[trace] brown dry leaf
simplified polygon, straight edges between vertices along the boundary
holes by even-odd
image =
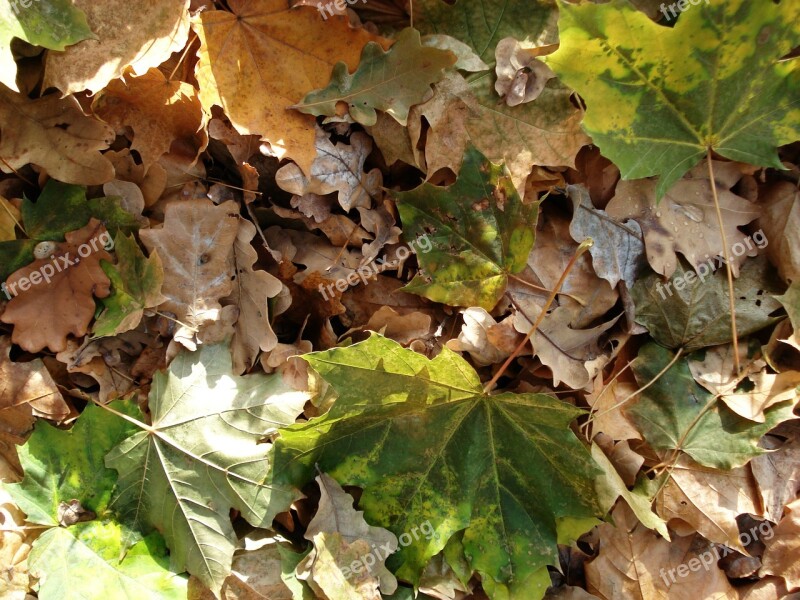
[[[592,425],[592,433],[604,433],[615,440],[642,439],[641,435],[618,404],[639,388],[635,383],[616,379],[604,386],[602,373],[594,379],[592,392],[586,395],[586,399],[594,414]]]
[[[338,143],[333,145],[323,129],[317,127],[316,146],[317,155],[310,167],[310,176],[306,177],[303,171],[297,164],[290,163],[280,168],[275,177],[276,183],[284,190],[300,196],[310,193],[322,195],[338,192],[338,200],[345,212],[355,207],[371,207],[371,198],[378,195],[382,181],[381,173],[377,168],[365,174],[363,168],[367,157],[372,149],[372,140],[365,133],[355,133],[350,138],[350,144]]]
[[[599,526],[600,552],[595,558],[587,562],[585,566],[588,591],[603,600],[715,600],[730,600],[737,597],[736,591],[730,584],[723,571],[716,566],[716,557],[704,553],[714,552],[698,534],[684,537],[674,536],[672,542],[668,542],[642,525],[624,503],[618,503],[612,515],[615,525],[603,524]],[[710,556],[714,559],[707,570],[700,564],[701,556]]]
[[[758,574],[762,577],[769,574],[778,576],[784,579],[790,589],[800,588],[800,497],[786,506],[784,516],[773,530],[773,536],[768,541],[765,537],[766,550],[762,558],[762,567]]]
[[[175,340],[192,350],[196,348],[196,335],[220,318],[222,307],[219,300],[231,294],[233,270],[229,258],[239,227],[239,207],[233,202],[226,202],[218,206],[207,200],[195,199],[170,203],[166,209],[163,227],[157,229],[141,230],[140,236],[149,253],[157,251],[163,262],[165,275],[162,291],[167,300],[157,308],[162,312],[172,312],[181,326],[175,333]]]
[[[656,182],[653,178],[619,182],[614,196],[606,208],[608,214],[619,221],[634,219],[640,224],[644,235],[647,258],[654,271],[667,277],[671,277],[677,266],[677,252],[682,253],[695,268],[711,259],[714,269],[725,263],[713,261],[715,257],[724,255],[723,244],[710,187],[707,166],[703,164],[694,168],[668,190],[664,198],[657,205],[655,197]],[[757,244],[737,228],[755,220],[760,215],[759,206],[729,191],[742,177],[741,166],[737,163],[713,161],[719,201],[734,274],[738,276],[738,268],[748,256],[755,256],[758,252]],[[741,246],[742,252],[736,251]]]
[[[406,346],[415,340],[427,338],[430,332],[432,321],[431,317],[424,313],[415,311],[399,313],[390,306],[383,306],[371,316],[369,322],[362,328],[366,330],[375,331]]]
[[[800,192],[795,184],[787,181],[780,181],[767,189],[761,196],[761,212],[757,224],[763,231],[765,236],[769,243],[766,250],[772,263],[776,265],[781,276],[788,281],[800,281],[800,246],[797,241],[800,230]]]
[[[126,339],[138,334],[126,332],[120,335],[92,340],[87,338],[82,344],[74,340],[68,340],[66,349],[56,355],[57,360],[65,364],[68,373],[73,374],[72,379],[77,380],[84,376],[89,385],[99,384],[99,391],[91,394],[104,404],[124,396],[134,387],[135,379],[130,372],[136,357],[130,354],[142,349],[127,343]]]
[[[136,75],[143,75],[151,68],[156,67],[168,59],[173,52],[179,52],[187,43],[189,27],[189,0],[148,0],[145,4],[128,0],[105,0],[101,2],[90,0],[73,0],[73,4],[85,13],[90,28],[96,35],[98,39],[89,39],[68,47],[65,52],[49,52],[46,61],[43,88],[56,87],[66,94],[88,90],[93,94],[104,88],[111,81],[121,76],[129,66]]]
[[[555,73],[543,62],[536,58],[551,53],[557,49],[557,44],[538,46],[529,42],[520,42],[513,38],[505,38],[499,41],[495,49],[496,64],[495,69],[497,77],[495,84],[495,89],[498,94],[505,99],[507,106],[514,106],[535,100],[543,91],[547,81],[556,77]]]
[[[206,117],[193,86],[180,81],[167,81],[159,69],[153,68],[140,77],[127,77],[113,81],[96,96],[92,104],[93,112],[116,129],[119,134],[130,128],[133,132],[131,149],[137,151],[141,157],[146,170],[164,154],[171,152],[185,157],[189,163],[193,163],[208,144],[208,137],[204,129]]]
[[[313,348],[312,343],[305,340],[299,340],[293,344],[278,343],[270,352],[261,355],[260,362],[266,373],[279,372],[285,381],[295,389],[303,391],[308,391],[308,363],[298,356],[311,352]]]
[[[410,165],[417,166],[415,155],[409,135],[409,130],[413,123],[414,112],[420,104],[411,107],[409,114],[408,127],[404,127],[393,117],[382,111],[376,111],[377,119],[376,124],[365,128],[383,155],[386,165],[391,167],[398,160]]]
[[[394,213],[394,205],[392,201],[385,199],[382,206],[372,209],[360,207],[358,211],[361,218],[361,223],[366,230],[373,235],[373,240],[362,246],[363,261],[367,263],[375,260],[382,249],[388,245],[399,244],[402,231],[396,224]]]
[[[433,85],[433,94],[430,99],[410,109],[406,137],[410,137],[411,146],[416,162],[427,174],[427,180],[445,167],[455,173],[459,172],[464,151],[469,137],[466,126],[470,114],[469,109],[463,97],[470,93],[465,79],[456,73],[448,73],[443,80]],[[423,118],[429,125],[423,146],[421,140],[423,132]]]
[[[345,215],[333,214],[321,220],[310,218],[300,213],[275,205],[272,209],[276,215],[283,218],[300,220],[309,230],[321,230],[333,245],[340,247],[346,245],[353,247],[360,247],[371,235],[360,225],[354,222]]]
[[[280,280],[263,270],[253,270],[258,257],[250,242],[256,236],[256,227],[249,221],[241,219],[231,255],[228,271],[236,274],[232,284],[233,289],[230,295],[221,301],[222,306],[233,305],[238,306],[239,312],[231,345],[234,372],[241,374],[253,367],[260,350],[266,352],[271,350],[277,345],[277,338],[270,325],[268,310],[268,299],[276,297],[283,287]]]
[[[16,239],[15,229],[20,220],[20,211],[6,199],[0,196],[0,242],[12,240]]]
[[[584,329],[572,328],[573,311],[566,307],[558,307],[545,317],[531,340],[535,356],[552,371],[553,385],[557,386],[562,382],[574,389],[588,389],[599,371],[603,368],[610,358],[610,354],[604,354],[598,342],[603,335],[618,321],[621,315],[595,327]],[[514,327],[519,333],[526,334],[534,324],[527,316],[519,312],[514,316]]]
[[[25,600],[30,586],[27,564],[27,560],[33,542],[39,531],[25,528],[25,514],[14,504],[13,500],[6,490],[0,487],[0,596],[5,600]],[[4,474],[0,474],[0,481],[6,480]]]
[[[725,545],[742,553],[746,553],[739,538],[739,530],[736,520],[737,516],[744,513],[760,515],[760,497],[748,465],[727,471],[722,471],[701,466],[693,461],[686,455],[682,455],[672,471],[670,479],[656,499],[656,512],[668,523],[673,519],[679,519],[688,524],[710,541]]]
[[[160,198],[166,187],[167,175],[165,169],[157,164],[146,169],[140,164],[136,163],[130,153],[130,149],[126,148],[118,152],[109,150],[104,156],[110,160],[114,167],[116,175],[116,180],[120,180],[133,183],[141,190],[145,206],[152,207]]]
[[[800,439],[796,432],[794,436],[781,445],[779,438],[769,435],[763,437],[761,445],[766,448],[775,451],[753,458],[749,464],[751,468],[759,490],[764,510],[764,516],[771,521],[776,522],[780,520],[784,505],[794,499],[800,492]]]
[[[286,0],[232,0],[227,3],[232,11],[206,10],[193,19],[192,25],[201,40],[196,74],[200,89],[200,100],[208,113],[214,105],[222,107],[238,133],[259,135],[270,143],[273,151],[279,158],[287,156],[293,159],[304,173],[310,173],[315,158],[314,143],[315,137],[314,118],[286,108],[298,102],[303,92],[324,87],[328,83],[334,64],[342,60],[352,72],[359,63],[362,48],[369,41],[378,41],[387,49],[390,42],[365,31],[351,28],[345,17],[332,17],[324,21],[317,10],[305,6],[291,11]]]
[[[458,352],[468,352],[476,365],[483,366],[500,363],[510,356],[522,339],[522,335],[515,331],[513,325],[513,318],[509,317],[499,323],[484,309],[479,307],[471,307],[462,311],[463,322],[458,337],[447,341],[446,346],[451,350]]]
[[[66,183],[89,185],[102,184],[114,178],[114,170],[111,163],[98,152],[107,148],[114,139],[113,130],[105,124],[94,118],[85,115],[75,97],[59,98],[56,94],[34,100],[30,100],[0,84],[0,170],[5,173],[11,173],[31,163],[43,168],[54,178]]]
[[[397,550],[398,540],[394,534],[383,528],[371,526],[364,520],[363,512],[353,509],[353,500],[332,477],[322,473],[316,477],[321,494],[318,510],[308,527],[304,537],[314,543],[314,548],[296,567],[297,578],[304,579],[322,597],[344,598],[351,597],[366,600],[380,600],[382,596],[378,588],[385,594],[391,594],[397,589],[397,581],[384,564],[385,557]],[[367,571],[364,561],[354,572],[349,568],[356,560],[363,561],[368,556],[375,561]]]
[[[86,334],[95,311],[95,298],[108,297],[111,283],[99,265],[101,259],[111,262],[111,255],[104,250],[100,239],[106,232],[104,225],[93,218],[84,228],[65,234],[65,242],[56,244],[51,258],[37,259],[29,265],[14,272],[5,283],[13,296],[0,318],[3,322],[15,325],[11,341],[30,352],[39,352],[47,347],[56,353],[66,349],[68,334],[80,337]],[[78,253],[88,248],[89,252],[86,256]]]
[[[41,359],[23,363],[11,361],[9,357],[11,343],[8,337],[2,336],[0,340],[0,462],[4,460],[14,469],[21,472],[16,452],[15,445],[22,444],[33,427],[36,415],[59,423],[70,414],[70,408],[65,402],[56,384]]]

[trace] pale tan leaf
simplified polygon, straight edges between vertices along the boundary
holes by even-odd
[[[800,499],[796,499],[786,506],[784,516],[774,529],[772,538],[767,541],[765,537],[766,550],[762,559],[763,565],[759,573],[762,576],[769,574],[775,575],[784,579],[790,589],[800,588]]]

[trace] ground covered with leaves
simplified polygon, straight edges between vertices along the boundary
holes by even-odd
[[[304,600],[772,599],[800,597],[800,143],[800,4],[795,0],[612,0],[608,2],[531,0],[0,0],[0,597],[5,598]]]

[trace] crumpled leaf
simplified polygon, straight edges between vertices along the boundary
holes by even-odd
[[[726,273],[723,267],[710,274],[704,272],[702,277],[681,260],[670,281],[665,282],[654,272],[639,278],[632,290],[631,294],[636,306],[636,322],[646,327],[653,338],[660,344],[669,348],[682,348],[688,352],[708,346],[725,344],[731,341],[730,313]],[[744,263],[738,278],[734,280],[734,297],[738,336],[744,337],[774,323],[777,319],[769,315],[779,307],[769,294],[777,292],[778,283],[770,273],[768,264],[762,256]]]
[[[706,168],[698,165],[683,179],[674,184],[659,203],[655,199],[656,182],[652,180],[621,181],[617,184],[616,193],[606,208],[608,215],[617,220],[635,219],[643,231],[648,260],[653,270],[666,277],[671,277],[678,267],[677,251],[681,253],[697,271],[703,263],[714,263],[716,256],[724,257],[725,253]],[[742,174],[736,163],[715,162],[715,175],[718,196],[733,274],[738,276],[740,266],[750,256],[755,256],[764,242],[758,243],[760,238],[753,239],[738,229],[757,218],[760,210],[759,206],[731,192],[730,188],[740,180]]]
[[[221,106],[239,134],[256,134],[269,141],[274,153],[281,157],[287,155],[295,161],[304,173],[309,173],[314,159],[314,122],[313,117],[285,110],[297,101],[298,90],[311,90],[326,85],[331,68],[341,60],[351,69],[356,68],[363,46],[369,41],[377,41],[388,48],[388,41],[368,33],[364,30],[350,28],[345,18],[335,17],[324,21],[315,9],[303,7],[291,10],[285,0],[233,0],[227,3],[232,12],[220,10],[204,10],[193,19],[193,28],[201,42],[196,74],[200,89],[200,100],[209,114],[213,105]]]
[[[49,95],[32,101],[0,84],[0,156],[4,157],[0,164],[0,170],[5,173],[11,173],[31,163],[44,168],[52,177],[68,183],[92,185],[101,184],[114,178],[114,170],[109,160],[98,152],[108,148],[114,137],[113,130],[97,119],[85,115],[74,97],[61,98],[56,95]]]
[[[305,359],[334,389],[339,397],[325,416],[283,429],[275,445],[273,483],[302,486],[311,478],[315,464],[341,482],[365,488],[360,503],[368,520],[399,535],[429,523],[434,533],[412,541],[397,552],[397,576],[415,583],[428,560],[445,546],[452,536],[463,529],[464,550],[470,569],[479,571],[491,597],[499,597],[511,587],[540,586],[547,577],[546,565],[556,562],[556,538],[589,526],[596,509],[592,480],[596,473],[591,458],[569,429],[569,424],[581,411],[544,394],[484,394],[476,372],[460,357],[445,348],[433,361],[375,334],[360,344],[307,355]],[[540,587],[542,596],[549,582]],[[551,461],[556,451],[560,460]]]
[[[264,483],[269,464],[266,459],[268,446],[257,442],[281,425],[291,424],[302,410],[307,394],[289,389],[279,377],[259,375],[239,377],[232,373],[230,351],[227,345],[202,346],[197,353],[180,353],[172,362],[167,372],[158,372],[154,377],[148,400],[153,429],[137,432],[110,451],[106,457],[106,465],[119,471],[119,481],[113,507],[134,530],[144,531],[155,528],[163,533],[171,552],[171,564],[178,570],[188,570],[216,593],[230,572],[236,538],[229,517],[229,508],[235,508],[254,526],[267,528],[278,511],[275,506],[291,502],[295,498],[288,489],[275,489]]]
[[[385,559],[397,550],[398,543],[397,536],[385,529],[368,525],[362,512],[353,508],[353,498],[329,475],[322,473],[316,477],[321,496],[317,512],[309,524],[304,537],[314,544],[313,550],[295,567],[299,579],[306,580],[319,596],[335,600],[357,597],[367,600],[381,600],[381,593],[390,594],[396,590],[398,582],[384,564]],[[354,561],[363,561],[357,572],[349,570]],[[365,559],[368,555],[375,560]]]
[[[795,242],[800,232],[800,192],[795,185],[788,181],[779,181],[758,195],[761,203],[760,212],[757,223],[769,242],[766,252],[784,280],[796,282],[800,280],[800,246]]]
[[[302,196],[311,193],[321,195],[338,192],[338,200],[343,209],[348,212],[355,207],[371,207],[371,196],[378,194],[382,181],[380,171],[376,169],[364,174],[364,164],[372,148],[372,142],[367,134],[355,133],[350,137],[350,144],[338,143],[334,145],[323,130],[317,126],[316,145],[317,155],[306,176],[298,165],[290,163],[280,168],[275,176],[276,183],[285,191]]]
[[[102,238],[107,233],[102,223],[92,218],[84,228],[65,234],[66,241],[55,245],[50,257],[39,259],[27,266],[14,272],[5,283],[8,295],[13,295],[0,318],[3,322],[14,325],[12,341],[30,352],[38,352],[47,347],[56,353],[65,349],[68,335],[80,337],[86,334],[95,311],[95,298],[104,298],[110,294],[110,282],[100,266],[101,259],[111,260],[111,256],[103,249]],[[81,252],[88,248],[90,252],[85,256]]]
[[[178,52],[186,45],[189,29],[189,0],[155,0],[144,8],[141,4],[124,0],[105,0],[101,3],[90,0],[73,0],[75,6],[85,12],[89,26],[96,35],[96,39],[88,40],[67,48],[64,52],[47,54],[43,88],[56,87],[66,95],[86,90],[93,94],[104,88],[110,81],[119,78],[129,66],[135,75],[143,75],[151,68],[158,67],[174,52]]]
[[[67,46],[94,36],[86,21],[86,15],[69,0],[49,0],[45,2],[36,1],[28,3],[26,8],[21,2],[5,1],[0,3],[0,83],[15,91],[20,91],[16,84],[17,67],[11,49],[12,38],[19,38],[35,46],[40,46],[53,50],[63,51]]]
[[[508,106],[514,106],[535,100],[543,91],[547,82],[556,76],[548,66],[536,58],[557,49],[555,44],[542,47],[520,42],[513,38],[503,38],[498,44],[495,51],[496,61],[495,69],[497,77],[495,84],[495,91],[504,98]]]
[[[417,255],[421,271],[404,289],[436,301],[458,306],[477,306],[491,311],[505,292],[508,276],[523,269],[534,241],[534,229],[538,214],[538,202],[522,203],[504,168],[490,163],[477,149],[469,148],[459,176],[453,185],[443,188],[426,183],[412,191],[396,193],[405,238],[411,240],[427,234],[433,249]]]
[[[181,600],[186,598],[187,578],[169,571],[169,559],[160,536],[154,534],[134,545],[120,562],[121,543],[123,532],[117,523],[93,521],[68,527],[56,527],[47,531],[35,542],[29,558],[29,569],[40,578],[38,597],[42,600],[106,600],[110,593],[125,597],[147,600]]]
[[[619,166],[624,180],[660,175],[655,195],[660,199],[671,186],[712,150],[729,159],[783,169],[775,148],[800,138],[800,111],[795,102],[798,93],[797,60],[779,61],[800,43],[800,30],[795,26],[800,16],[800,4],[787,2],[759,5],[746,0],[706,3],[686,11],[672,28],[657,24],[625,0],[615,0],[606,4],[561,2],[559,23],[560,49],[545,59],[564,83],[574,88],[588,103],[583,127],[606,156]]]
[[[337,105],[340,101],[347,105],[350,116],[357,122],[367,126],[375,125],[377,120],[376,109],[386,112],[400,123],[406,125],[410,107],[421,102],[430,90],[430,85],[442,79],[444,69],[456,63],[456,56],[451,52],[421,45],[419,32],[410,27],[398,33],[395,43],[385,53],[379,44],[371,42],[364,47],[358,67],[351,76],[345,62],[338,62],[334,68],[328,86],[308,93],[301,102],[292,107],[302,112],[316,116],[334,116],[338,114]]]
[[[797,436],[782,443],[779,438],[772,435],[766,435],[760,444],[772,452],[754,458],[749,464],[759,489],[760,499],[764,515],[767,519],[776,523],[780,521],[784,506],[790,502],[800,491],[800,440]]]
[[[512,316],[499,323],[483,308],[472,307],[462,311],[463,323],[458,337],[447,341],[446,346],[456,352],[468,352],[476,365],[483,366],[500,363],[512,354],[523,337],[514,330]]]
[[[757,443],[761,436],[781,422],[792,418],[792,402],[785,402],[765,410],[765,423],[756,423],[740,418],[723,403],[714,400],[712,406],[706,410],[706,405],[714,398],[694,381],[685,357],[681,357],[677,362],[624,409],[649,444],[656,450],[680,449],[702,465],[719,469],[729,469],[743,465],[752,458],[764,453]],[[674,358],[671,352],[651,342],[641,348],[632,368],[640,388],[652,380]]]
[[[592,257],[592,265],[598,276],[608,281],[613,288],[620,281],[625,281],[628,288],[632,288],[643,264],[644,252],[641,227],[636,221],[628,220],[623,223],[610,217],[607,212],[595,208],[585,187],[578,185],[570,185],[567,189],[568,195],[573,202],[573,217],[570,227],[570,234],[575,241],[580,243],[589,236],[594,243],[589,250]]]
[[[137,328],[142,318],[144,309],[157,306],[165,300],[161,293],[164,276],[162,263],[157,253],[153,252],[150,257],[145,257],[134,238],[119,234],[114,241],[114,248],[117,259],[117,264],[101,262],[101,267],[111,282],[112,288],[111,294],[101,300],[105,309],[97,319],[93,327],[93,335],[98,336],[111,336]]]
[[[173,80],[167,81],[163,73],[154,67],[138,77],[127,76],[123,79],[116,79],[96,95],[92,103],[92,111],[122,134],[129,127],[133,132],[131,148],[139,153],[146,169],[173,148],[179,148],[179,152],[192,164],[208,144],[208,136],[205,131],[206,118],[194,87],[184,82]]]
[[[151,254],[156,250],[163,263],[165,275],[162,291],[166,301],[158,307],[160,312],[170,311],[182,325],[175,333],[175,339],[190,349],[194,349],[196,336],[201,329],[208,326],[219,317],[222,310],[219,300],[232,292],[231,278],[232,274],[229,258],[238,229],[238,206],[233,202],[226,202],[216,207],[210,200],[193,199],[169,204],[166,209],[163,228],[157,229],[147,229],[140,232],[141,240]]]

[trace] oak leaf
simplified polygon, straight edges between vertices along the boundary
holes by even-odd
[[[95,311],[95,298],[104,298],[110,294],[110,282],[100,266],[100,259],[111,261],[111,256],[104,250],[101,238],[108,235],[102,223],[92,217],[88,225],[78,230],[65,234],[66,242],[55,244],[51,257],[38,259],[29,265],[14,272],[6,282],[6,289],[15,294],[0,317],[3,322],[15,325],[11,340],[30,352],[38,352],[47,347],[56,353],[66,348],[68,334],[80,337],[86,334]]]

